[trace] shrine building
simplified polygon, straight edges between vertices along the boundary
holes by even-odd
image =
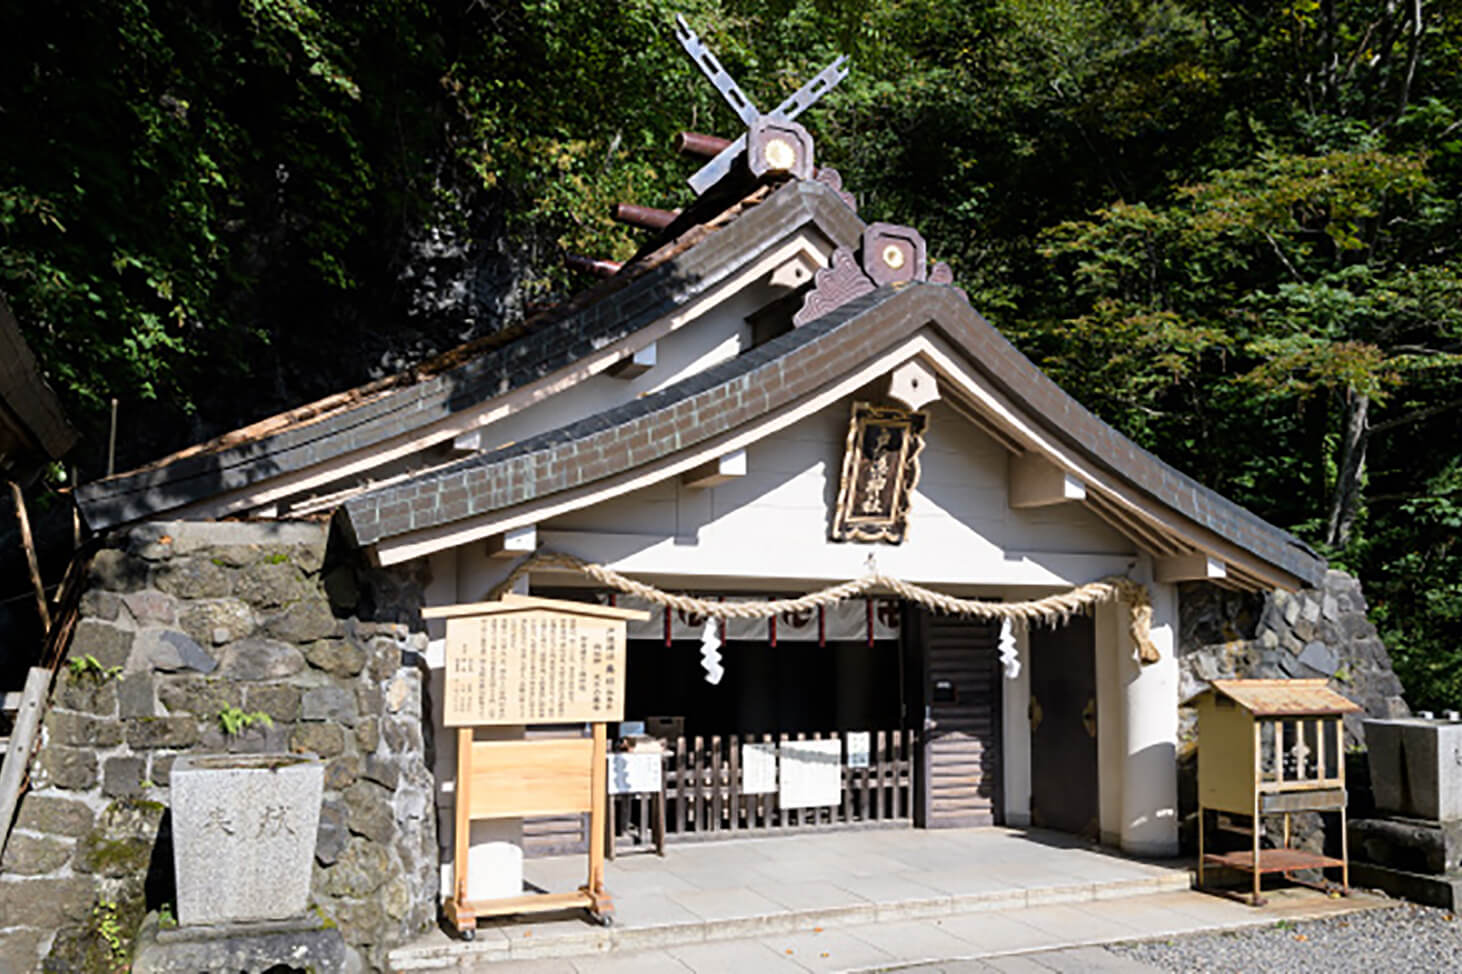
[[[406,372],[314,403],[79,489],[83,516],[97,533],[143,520],[332,519],[338,543],[383,570],[422,580],[415,621],[429,635],[436,797],[444,870],[450,865],[455,739],[442,725],[443,623],[421,623],[419,609],[487,600],[505,589],[645,609],[649,621],[630,623],[624,731],[660,739],[664,748],[668,841],[758,835],[770,830],[1027,825],[1084,835],[1130,853],[1173,856],[1177,851],[1178,666],[1175,658],[1179,581],[1265,592],[1316,584],[1326,562],[1301,541],[1168,466],[1086,410],[1023,356],[967,299],[915,228],[864,220],[837,172],[819,167],[806,129],[784,115],[755,116],[737,142],[690,137],[687,144],[725,161],[706,166],[696,200],[679,213],[624,208],[624,217],[648,228],[642,251],[621,266],[597,261],[605,279],[564,305]],[[881,587],[756,618],[710,618],[660,598],[687,594],[720,606],[799,598],[872,573],[948,597],[995,606],[982,616],[939,612],[931,602]],[[586,841],[578,816],[522,820],[492,836],[520,840],[530,855],[574,848]],[[748,767],[747,744],[782,747],[781,781]],[[1073,593],[1081,605],[1022,618],[1023,607]],[[1086,598],[1090,584],[1120,578],[1119,597]],[[582,727],[532,728],[531,734],[579,735]],[[832,778],[800,765],[836,761]],[[630,579],[644,588],[628,593],[605,578]]]

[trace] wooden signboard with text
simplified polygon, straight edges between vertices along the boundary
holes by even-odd
[[[626,661],[625,656],[626,621],[646,614],[587,603],[575,603],[510,595],[501,602],[451,608],[481,611],[448,618],[446,637],[446,693],[443,722],[448,727],[618,721],[623,718]]]
[[[584,907],[606,924],[614,907],[603,883],[606,776],[606,722],[623,719],[625,692],[625,641],[627,621],[647,618],[647,613],[587,603],[507,595],[501,601],[424,609],[423,618],[447,620],[444,725],[458,728],[458,756],[455,795],[454,891],[444,904],[449,920],[470,940],[479,917]],[[588,812],[591,816],[588,881],[574,893],[528,895],[495,900],[468,900],[467,870],[470,829],[472,820]],[[476,741],[473,729],[482,725],[591,724],[591,738],[502,741]]]

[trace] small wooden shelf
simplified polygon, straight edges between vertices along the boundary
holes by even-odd
[[[1255,870],[1253,851],[1243,850],[1220,854],[1204,854],[1204,862],[1210,865],[1230,868],[1246,872],[1271,873],[1286,873],[1300,870],[1345,866],[1343,860],[1295,849],[1261,849],[1259,856],[1259,867]]]

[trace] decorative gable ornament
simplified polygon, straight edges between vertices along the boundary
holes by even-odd
[[[836,541],[901,543],[907,536],[910,497],[919,477],[918,455],[923,449],[928,413],[860,402],[853,405],[837,502],[833,514],[830,536]]]
[[[675,34],[684,51],[747,127],[747,132],[736,139],[689,179],[689,184],[699,197],[733,171],[738,159],[745,158],[747,168],[758,178],[769,175],[789,175],[799,179],[810,179],[814,175],[812,138],[795,119],[848,75],[847,56],[840,56],[770,112],[763,114],[681,15],[677,14]]]

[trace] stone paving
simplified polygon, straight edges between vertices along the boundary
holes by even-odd
[[[1137,894],[1129,898],[963,913],[940,918],[883,923],[876,921],[839,928],[814,927],[794,933],[671,946],[660,949],[492,962],[466,955],[428,970],[469,974],[691,974],[805,974],[809,972],[897,972],[901,974],[1047,974],[1052,971],[1106,974],[1153,974],[1157,968],[1103,949],[1100,945],[1155,938],[1166,939],[1197,933],[1271,927],[1278,922],[1393,906],[1394,902],[1361,895],[1336,901],[1310,889],[1275,890],[1268,905],[1257,910],[1242,903],[1194,891]]]
[[[1199,929],[1248,921],[1264,912],[1189,890],[1188,863],[1143,863],[1056,833],[988,828],[932,831],[906,829],[787,836],[730,842],[670,845],[664,860],[651,854],[624,855],[607,866],[607,883],[617,902],[616,925],[607,929],[589,924],[580,914],[482,922],[474,942],[463,942],[439,930],[391,953],[393,971],[492,971],[739,970],[845,970],[1062,947]],[[528,860],[527,880],[540,890],[571,890],[583,881],[585,856]],[[1176,894],[1187,897],[1179,904],[1161,898]]]

